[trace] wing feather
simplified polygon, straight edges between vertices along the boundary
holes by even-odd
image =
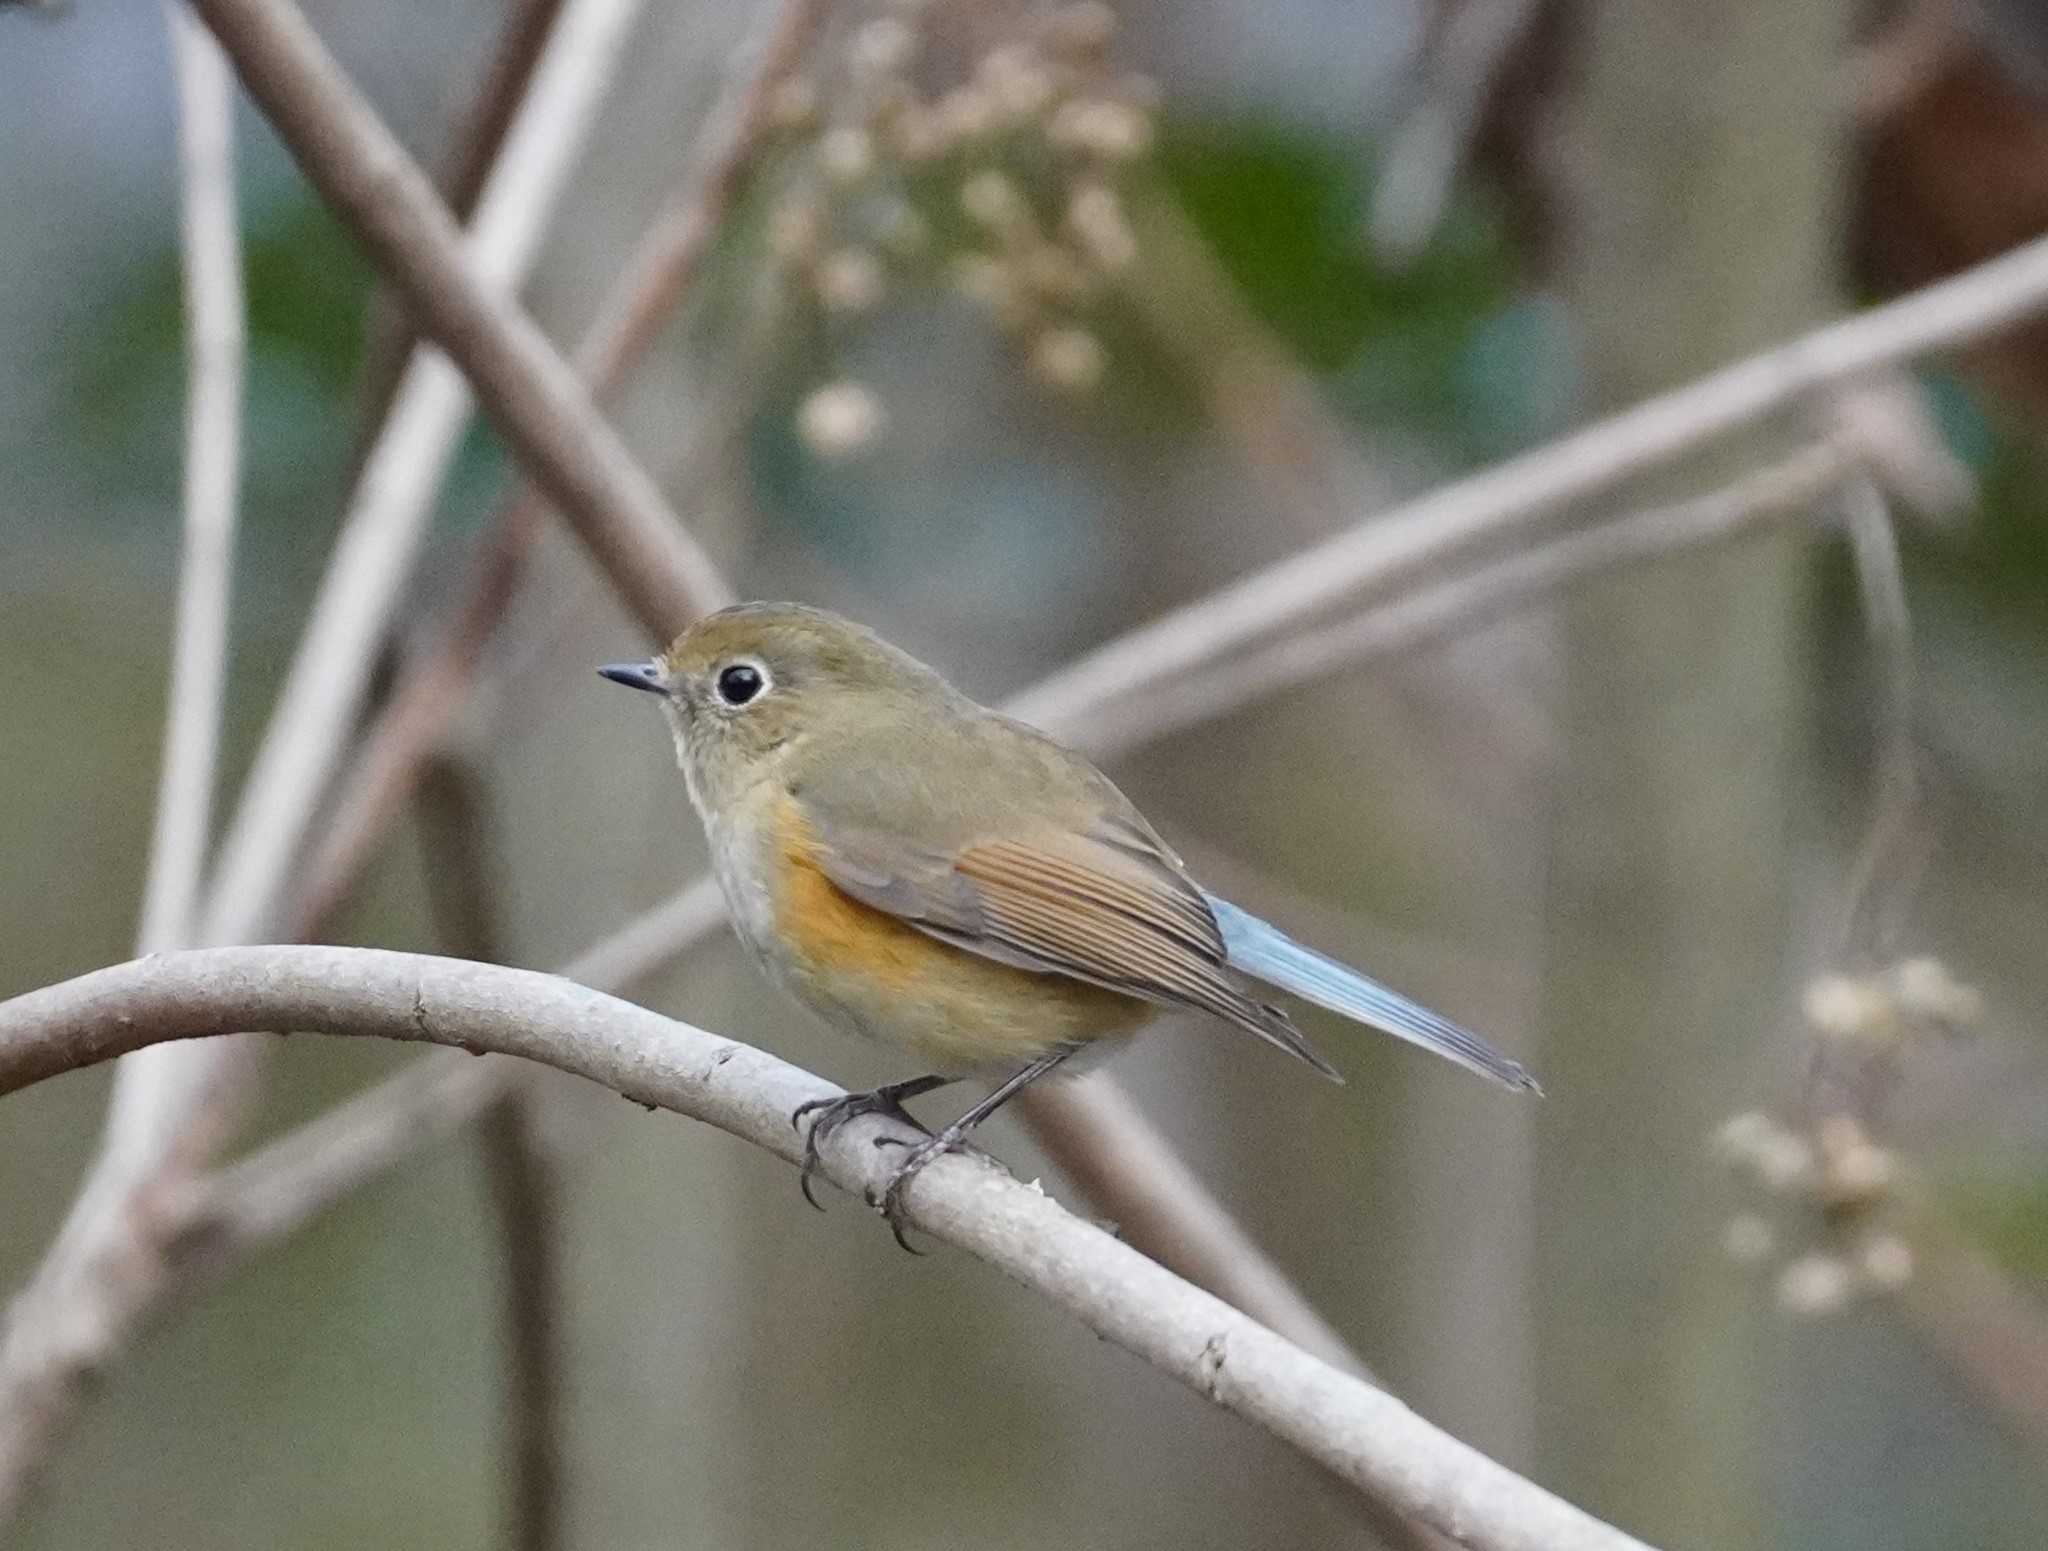
[[[1229,969],[1223,935],[1207,902],[1162,842],[1143,847],[1141,822],[1116,819],[1095,831],[972,843],[950,858],[924,852],[855,826],[836,825],[806,804],[804,816],[819,845],[818,864],[835,884],[857,900],[892,914],[949,943],[1006,963],[1067,976],[1150,1001],[1202,1010],[1246,1029],[1340,1082],[1339,1074],[1305,1041],[1282,1010],[1255,999]]]

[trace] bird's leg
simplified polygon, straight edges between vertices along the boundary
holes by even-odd
[[[806,1101],[791,1113],[792,1127],[802,1131],[804,1117],[816,1112],[805,1138],[804,1155],[800,1175],[800,1187],[807,1201],[822,1211],[811,1190],[811,1180],[819,1162],[818,1147],[837,1129],[850,1120],[866,1114],[884,1114],[922,1132],[925,1128],[903,1109],[902,1102],[946,1085],[957,1079],[934,1074],[879,1086],[872,1091],[844,1094],[835,1098]]]
[[[1037,1059],[1020,1069],[954,1122],[927,1141],[916,1146],[891,1177],[882,1197],[881,1208],[899,1245],[908,1252],[917,1253],[904,1236],[902,1192],[911,1180],[935,1158],[958,1147],[970,1132],[1031,1083],[1050,1072],[1075,1053],[1077,1047],[1065,1046]],[[880,1138],[876,1145],[895,1144],[896,1138]]]

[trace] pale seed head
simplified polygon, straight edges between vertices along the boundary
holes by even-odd
[[[821,303],[831,310],[850,313],[869,310],[879,301],[883,290],[883,272],[875,256],[864,249],[849,247],[835,250],[819,260],[815,274],[815,285]]]
[[[825,173],[835,181],[843,185],[855,183],[866,177],[873,168],[875,159],[872,137],[865,129],[840,125],[828,131],[818,141],[818,162]]]
[[[1758,1213],[1741,1213],[1729,1219],[1723,1230],[1722,1239],[1723,1249],[1738,1264],[1756,1264],[1767,1258],[1775,1248],[1776,1236],[1769,1222]]]
[[[1086,392],[1099,384],[1107,366],[1107,352],[1094,334],[1077,327],[1050,328],[1038,338],[1031,349],[1030,362],[1034,374],[1050,386],[1069,392]]]
[[[1874,1286],[1884,1290],[1895,1290],[1911,1280],[1914,1270],[1914,1257],[1910,1246],[1894,1235],[1882,1234],[1873,1236],[1864,1243],[1859,1254],[1859,1267],[1866,1280]]]
[[[1121,201],[1113,190],[1103,184],[1091,183],[1079,186],[1070,199],[1067,221],[1075,239],[1082,250],[1099,269],[1112,274],[1127,268],[1137,257],[1137,242],[1125,218]]]
[[[798,409],[797,424],[800,437],[813,452],[828,459],[848,456],[870,445],[885,428],[886,415],[878,399],[863,384],[844,380],[814,390]]]
[[[1779,1275],[1776,1290],[1777,1303],[1786,1313],[1811,1317],[1834,1312],[1846,1304],[1854,1288],[1854,1279],[1849,1266],[1838,1257],[1820,1252],[1811,1252],[1789,1263]]]

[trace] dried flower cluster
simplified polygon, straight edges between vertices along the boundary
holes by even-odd
[[[1727,1220],[1722,1246],[1734,1261],[1772,1271],[1777,1305],[1791,1315],[1818,1316],[1839,1310],[1859,1296],[1890,1291],[1911,1280],[1913,1250],[1892,1224],[1900,1167],[1897,1155],[1872,1137],[1871,1128],[1901,1046],[1917,1039],[1963,1031],[1982,1019],[1982,998],[1933,958],[1914,958],[1862,975],[1827,973],[1810,982],[1801,1004],[1813,1049],[1813,1078],[1804,1117],[1789,1124],[1757,1110],[1732,1116],[1715,1135],[1715,1153],[1752,1192],[1752,1202]]]
[[[1110,359],[1094,319],[1108,279],[1136,262],[1139,247],[1126,219],[1118,178],[1151,148],[1157,90],[1144,78],[1114,76],[1107,61],[1116,15],[1097,0],[1057,6],[974,61],[963,81],[928,81],[925,7],[910,0],[891,0],[852,30],[825,82],[791,79],[778,88],[772,109],[791,151],[768,229],[776,270],[808,314],[829,354],[859,320],[896,294],[921,286],[947,285],[985,310],[1035,379],[1056,390],[1083,394],[1100,383]],[[887,426],[887,413],[871,389],[836,370],[809,394],[797,413],[799,435],[820,456],[846,456],[870,444]]]

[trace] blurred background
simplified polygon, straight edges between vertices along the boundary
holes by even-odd
[[[1354,1348],[1425,1416],[1658,1546],[2039,1548],[2048,1515],[2048,997],[2048,334],[2025,329],[1913,377],[1911,415],[1975,492],[1934,519],[1894,501],[1912,629],[1910,725],[1890,721],[1901,660],[1870,648],[1856,569],[1831,513],[1608,574],[1393,656],[1272,692],[1110,760],[1112,774],[1218,888],[1495,1038],[1545,1079],[1537,1104],[1307,1013],[1349,1086],[1325,1085],[1207,1023],[1163,1025],[1116,1068],[1146,1111]],[[2029,1],[1134,0],[1112,7],[838,2],[690,300],[617,407],[621,427],[746,595],[810,599],[857,615],[993,701],[1096,642],[1434,484],[2048,229],[2048,37]],[[559,1208],[568,1546],[1371,1546],[1352,1504],[1290,1454],[956,1253],[909,1259],[856,1203],[805,1209],[788,1168],[725,1136],[558,1079],[540,1113]],[[80,0],[0,19],[0,996],[129,956],[148,847],[178,549],[183,372],[173,111],[162,11],[142,0]],[[462,1137],[434,1147],[160,1323],[112,1368],[18,1528],[23,1550],[501,1544],[501,1273],[483,1159]],[[549,530],[491,647],[455,740],[479,796],[491,930],[508,962],[550,966],[699,873],[704,854],[660,725],[589,671],[641,641],[579,549]],[[225,771],[229,794],[255,746],[322,571],[359,452],[376,353],[370,268],[246,103],[237,122],[251,338]],[[649,8],[526,297],[553,336],[578,335],[686,157],[754,7],[681,0]],[[315,1],[311,19],[420,159],[447,164],[507,7]],[[103,1069],[0,1100],[0,1285],[25,1280],[61,1221],[104,1119]],[[904,1074],[773,997],[721,935],[641,989],[648,1003],[860,1087]],[[429,827],[406,815],[328,930],[334,940],[447,950]],[[484,429],[464,441],[391,655],[444,606],[513,470]],[[296,1040],[274,1054],[252,1136],[276,1133],[410,1058],[366,1043]],[[1713,488],[1798,446],[1813,417],[1794,416],[1529,535]],[[1024,1177],[1071,1196],[1007,1118],[987,1142]],[[1919,778],[1873,827],[1903,736]],[[909,96],[937,144],[881,127]]]

